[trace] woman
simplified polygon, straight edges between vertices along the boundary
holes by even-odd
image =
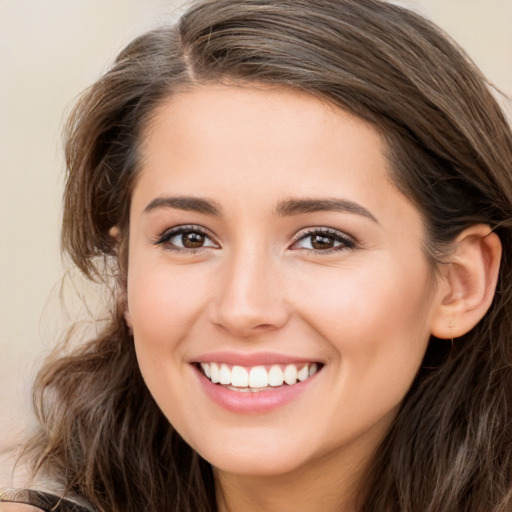
[[[158,29],[141,36],[123,51],[110,71],[86,92],[69,121],[63,245],[78,267],[89,279],[115,279],[115,305],[111,319],[97,338],[46,364],[38,378],[35,397],[42,431],[30,446],[36,472],[61,484],[64,500],[28,491],[4,494],[4,500],[30,503],[44,510],[157,511],[357,511],[500,512],[512,510],[512,390],[510,297],[511,293],[512,133],[481,75],[460,51],[419,15],[377,0],[263,0],[259,1],[211,0],[196,2],[174,27]]]

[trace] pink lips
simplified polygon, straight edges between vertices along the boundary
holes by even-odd
[[[314,381],[318,374],[291,386],[287,385],[255,392],[250,391],[246,392],[232,390],[227,387],[213,383],[194,365],[195,372],[205,393],[215,403],[226,410],[237,413],[251,414],[270,412],[284,406],[305,392]],[[304,364],[313,361],[309,359],[305,359],[270,353],[248,354],[240,354],[218,352],[200,355],[195,361],[196,363],[207,362],[216,362],[249,367],[261,365],[265,366],[279,364]]]

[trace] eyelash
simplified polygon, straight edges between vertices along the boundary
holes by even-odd
[[[356,242],[351,238],[332,228],[313,228],[299,234],[290,246],[290,250],[303,250],[313,254],[329,254],[345,250],[353,250],[356,246]],[[218,244],[209,233],[202,227],[195,225],[182,225],[164,231],[153,243],[157,245],[165,246],[166,249],[178,252],[193,253],[199,253],[209,248],[217,246]],[[174,244],[170,243],[171,239],[188,233],[199,235],[210,241],[211,245],[202,246],[194,248],[180,247]],[[327,249],[303,248],[296,247],[298,243],[314,236],[320,237],[324,239],[332,240],[339,244]]]
[[[351,238],[332,228],[314,228],[299,234],[296,238],[291,247],[292,249],[301,241],[316,236],[326,239],[332,240],[340,244],[328,249],[318,249],[312,248],[310,249],[302,248],[310,253],[317,254],[329,254],[346,250],[351,250],[356,248],[356,242]]]
[[[157,238],[154,242],[155,245],[163,245],[166,249],[178,252],[198,253],[210,247],[213,247],[218,244],[214,240],[212,236],[204,229],[196,225],[184,225],[172,228],[165,231],[160,235]],[[211,241],[213,245],[209,245],[195,248],[180,247],[170,243],[170,240],[175,237],[186,234],[186,233],[197,234]]]

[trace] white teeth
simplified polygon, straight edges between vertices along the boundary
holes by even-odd
[[[210,365],[211,379],[212,383],[219,383],[219,377],[220,377],[219,373],[219,368],[216,363],[211,363]]]
[[[224,385],[228,385],[231,384],[231,372],[229,368],[226,364],[221,364],[220,368],[219,377],[219,383]]]
[[[249,375],[249,387],[254,388],[260,388],[267,387],[269,384],[268,374],[264,366],[258,366],[251,368]]]
[[[283,373],[281,369],[278,365],[273,365],[268,373],[268,381],[270,386],[275,387],[280,386],[284,383]]]
[[[268,371],[265,366],[256,366],[251,368],[247,368],[237,365],[231,367],[224,363],[199,363],[206,377],[213,383],[229,386],[229,389],[240,391],[258,391],[281,386],[285,383],[291,385],[304,381],[318,372],[318,363],[308,363],[304,365],[298,370],[296,364],[287,364],[283,370],[281,365],[272,365]]]
[[[302,381],[306,380],[309,376],[309,370],[308,365],[305,365],[302,369],[297,372],[297,376],[298,380],[302,382]]]
[[[238,387],[245,388],[249,386],[249,375],[248,371],[244,368],[240,366],[233,366],[231,374],[231,382],[232,386]]]
[[[284,382],[286,382],[286,384],[291,385],[295,384],[297,380],[297,369],[295,365],[287,365],[284,371]]]
[[[201,365],[200,365],[203,370],[205,374],[208,378],[211,378],[210,365],[207,363],[201,363]]]

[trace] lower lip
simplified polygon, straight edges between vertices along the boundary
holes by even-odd
[[[251,392],[233,391],[221,385],[212,383],[200,370],[194,367],[203,388],[209,398],[219,406],[232,412],[243,413],[262,413],[271,411],[280,408],[292,401],[306,391],[312,382],[316,380],[318,373],[301,382],[291,385],[282,386],[267,390],[256,392]]]

